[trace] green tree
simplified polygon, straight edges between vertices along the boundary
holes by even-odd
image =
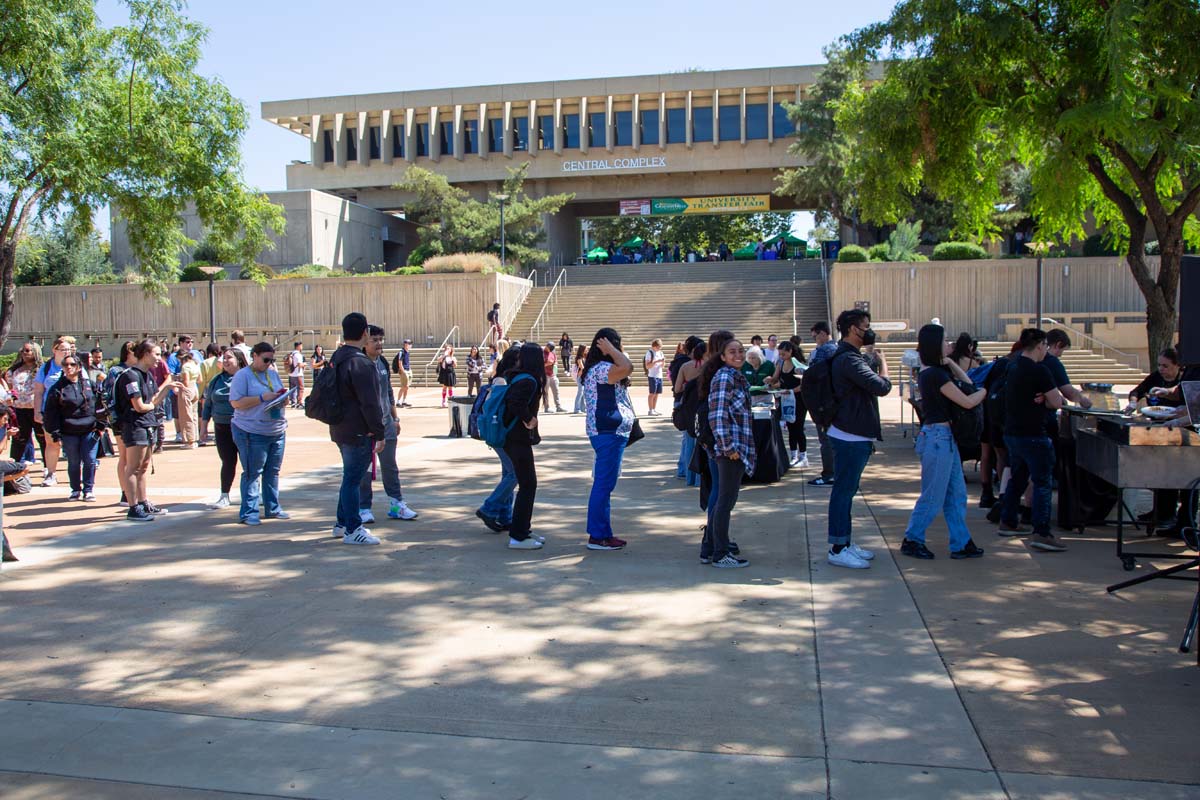
[[[196,73],[205,29],[181,15],[182,0],[127,0],[129,25],[101,28],[91,0],[7,0],[0,16],[0,248],[0,343],[6,338],[12,324],[17,246],[32,220],[64,210],[75,228],[90,231],[93,211],[107,204],[127,222],[129,241],[148,293],[165,300],[164,284],[177,275],[180,253],[193,244],[182,232],[179,215],[191,202],[211,234],[227,244],[238,262],[249,263],[271,241],[267,231],[283,232],[283,211],[246,188],[240,170],[240,139],[248,123],[245,109],[220,82]]]
[[[422,245],[440,253],[471,252],[501,252],[500,206],[493,193],[491,202],[481,202],[472,198],[465,190],[452,186],[445,177],[420,167],[410,166],[394,188],[415,195],[415,201],[407,205],[408,211],[421,223],[420,236]],[[508,195],[504,207],[505,247],[510,258],[522,264],[547,261],[549,254],[537,247],[545,235],[542,225],[542,215],[555,213],[574,198],[573,194],[560,194],[531,199],[524,191],[523,186],[529,165],[528,161],[519,167],[511,168],[499,194]]]
[[[29,233],[21,238],[16,247],[15,266],[15,280],[18,285],[57,285],[107,283],[116,282],[109,256],[108,246],[96,233],[79,231],[62,226],[47,228],[41,225],[32,225]]]
[[[703,252],[714,252],[723,241],[733,250],[759,239],[765,239],[790,231],[792,214],[788,212],[765,212],[749,214],[675,215],[669,216],[635,216],[600,218],[593,221],[593,238],[599,244],[607,246],[610,241],[618,245],[636,236],[657,244],[678,244],[683,251],[694,249]]]
[[[1043,236],[1081,236],[1088,212],[1114,236],[1146,301],[1148,345],[1152,353],[1168,345],[1177,326],[1176,297],[1184,243],[1200,244],[1200,227],[1194,215],[1200,200],[1200,34],[1200,5],[1184,0],[1101,0],[1092,4],[1057,0],[904,0],[887,20],[856,31],[846,39],[853,58],[861,63],[893,57],[884,80],[873,88],[851,87],[835,118],[847,137],[857,141],[848,173],[858,182],[864,215],[883,223],[905,217],[907,198],[921,183],[956,206],[962,224],[982,236],[995,231],[993,216],[1003,170],[1014,161],[1028,166],[1032,194],[1031,209]],[[1156,277],[1143,257],[1149,226],[1157,233],[1162,260]]]

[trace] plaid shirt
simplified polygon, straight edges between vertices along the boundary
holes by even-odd
[[[708,399],[708,419],[714,438],[714,454],[724,456],[737,451],[748,475],[755,470],[756,453],[751,427],[750,399],[749,384],[744,375],[730,367],[726,366],[719,369],[713,378]]]

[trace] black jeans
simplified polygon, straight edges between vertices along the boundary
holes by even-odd
[[[46,441],[42,424],[34,421],[34,409],[14,408],[18,424],[18,432],[12,441],[10,458],[15,461],[22,460],[31,436],[35,436],[40,449],[44,456]]]
[[[481,382],[481,375],[477,373],[473,374],[468,372],[467,376],[468,384],[468,396],[472,397],[480,390]]]
[[[239,454],[232,435],[232,426],[228,423],[214,423],[214,431],[216,446],[221,462],[220,478],[221,486],[221,494],[229,494],[239,461]]]
[[[512,462],[518,486],[513,508],[513,514],[509,534],[512,539],[523,540],[529,537],[534,503],[537,487],[537,478],[532,445],[527,441],[510,441],[503,447]]]
[[[789,449],[805,453],[807,449],[807,439],[803,429],[807,412],[807,408],[800,394],[795,394],[796,404],[796,422],[787,424],[789,443]]]
[[[731,512],[737,501],[745,471],[744,462],[718,456],[715,460],[717,484],[716,499],[712,512],[710,524],[706,526],[704,541],[701,548],[702,553],[711,553],[713,561],[718,561],[729,553]]]

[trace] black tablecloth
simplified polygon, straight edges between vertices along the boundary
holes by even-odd
[[[1054,440],[1055,450],[1055,475],[1058,485],[1057,523],[1063,529],[1082,529],[1086,526],[1104,524],[1116,504],[1118,496],[1116,487],[1078,466],[1076,462],[1076,443],[1070,431],[1070,421],[1063,418],[1058,437]]]
[[[756,449],[756,467],[754,472],[745,479],[746,482],[767,484],[779,481],[789,469],[789,460],[780,422],[780,413],[776,408],[769,419],[752,419],[752,433]]]

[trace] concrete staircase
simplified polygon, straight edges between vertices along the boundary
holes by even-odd
[[[1124,386],[1133,386],[1145,378],[1145,373],[1127,365],[1105,357],[1086,349],[1073,347],[1065,352],[1062,358],[1063,363],[1073,384],[1077,386],[1086,382],[1098,382]],[[904,342],[888,343],[884,342],[877,348],[883,352],[895,376],[904,351],[915,348],[915,342]],[[1011,348],[1011,342],[979,342],[980,354],[990,361],[994,356],[1007,355]]]

